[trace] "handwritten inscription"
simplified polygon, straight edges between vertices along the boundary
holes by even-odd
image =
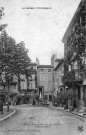
[[[48,10],[53,8],[50,7],[22,7],[22,9],[32,9],[30,10],[37,9],[44,9]]]

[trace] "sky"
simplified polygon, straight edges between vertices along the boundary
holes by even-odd
[[[28,54],[32,61],[33,62],[37,61],[36,60],[36,56],[39,60],[40,64],[47,64],[45,65],[51,64],[51,58],[52,54],[57,54],[57,58],[62,58],[64,55],[64,45],[62,42],[62,38],[73,16],[80,2],[80,0],[0,0],[0,6],[4,7],[4,11],[5,15],[2,19],[0,23],[4,23],[8,24],[7,28],[6,29],[9,36],[13,37],[16,41],[18,43],[22,41],[26,42],[25,43],[25,47],[30,50]]]

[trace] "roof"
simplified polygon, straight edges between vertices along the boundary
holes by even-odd
[[[40,65],[36,68],[54,68],[50,65]]]
[[[37,63],[29,63],[26,69],[29,69],[31,67],[37,66]]]
[[[54,61],[59,62],[63,59],[57,59]]]
[[[61,66],[64,61],[62,58],[61,60],[55,68],[54,71],[55,71]]]
[[[30,66],[36,66],[38,64],[34,62],[27,64]]]
[[[64,44],[67,40],[74,25],[76,21],[80,14],[81,5],[82,7],[84,3],[82,3],[86,1],[84,0],[82,0],[79,5],[70,23],[63,37],[62,41]]]

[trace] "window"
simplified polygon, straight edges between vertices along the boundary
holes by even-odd
[[[74,69],[78,69],[78,64],[76,60],[74,63]]]
[[[45,81],[45,75],[44,74],[40,74],[40,80],[41,82]]]
[[[44,74],[44,69],[40,69],[40,74]]]
[[[74,62],[72,62],[71,65],[71,70],[74,70]]]
[[[69,65],[69,71],[71,71],[71,65]]]
[[[16,89],[16,85],[13,85],[13,89]]]
[[[44,69],[41,69],[41,72],[44,72]]]
[[[86,66],[86,57],[85,55],[84,62]]]
[[[51,72],[51,69],[48,69],[48,72]]]

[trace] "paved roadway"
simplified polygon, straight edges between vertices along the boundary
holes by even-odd
[[[86,135],[86,123],[81,119],[77,118],[71,114],[69,114],[63,111],[49,108],[38,107],[24,106],[18,106],[14,107],[17,109],[17,114],[15,115],[11,118],[5,121],[0,124],[0,135]],[[81,132],[77,130],[77,128],[79,124],[82,124],[84,128],[85,129]]]

